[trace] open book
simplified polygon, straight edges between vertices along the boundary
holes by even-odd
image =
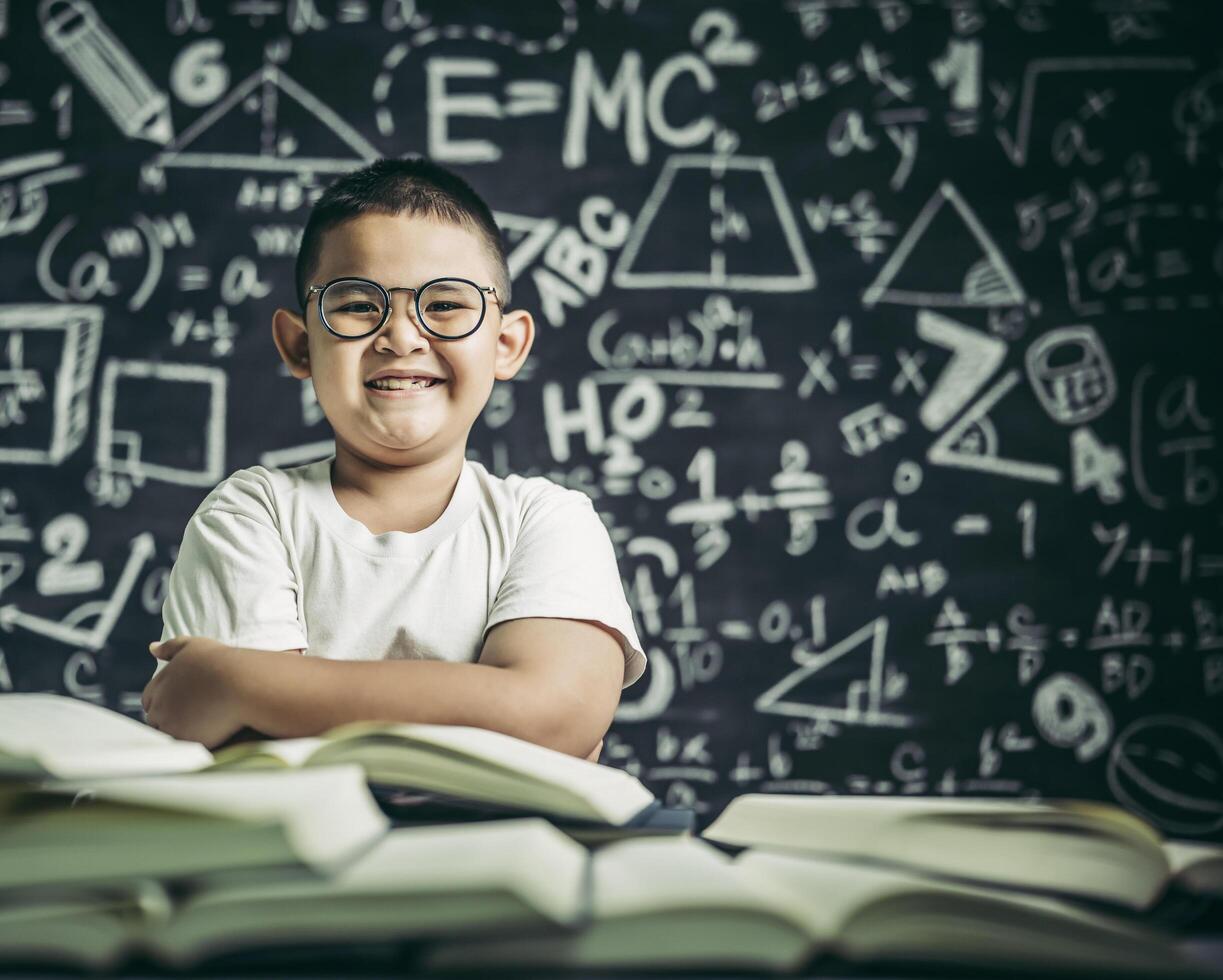
[[[178,740],[115,711],[72,698],[49,694],[0,694],[0,778],[85,778],[193,772],[299,768],[349,763],[360,765],[371,783],[417,789],[558,817],[623,827],[657,804],[654,795],[632,775],[498,732],[474,727],[417,723],[357,722],[339,726],[317,737],[245,742],[211,751],[199,743]]]
[[[1195,894],[1223,899],[1223,846],[1189,841],[1169,841],[1164,845],[1175,883],[1187,891]]]
[[[391,824],[370,793],[360,768],[352,764],[276,773],[200,773],[69,781],[37,786],[15,783],[0,785],[0,889],[59,884],[105,883],[137,876],[174,878],[235,869],[299,867],[329,874],[382,837]]]
[[[179,888],[168,888],[156,879],[137,877],[105,887],[28,890],[0,897],[0,961],[109,970],[135,957],[181,969],[212,958],[259,950],[379,942],[410,942],[460,936],[544,935],[578,927],[588,907],[588,851],[538,817],[462,826],[393,829],[352,862],[330,876],[267,872],[257,875],[204,875]]]
[[[391,819],[395,826],[418,826],[520,818],[541,814],[530,809],[381,784],[371,781],[369,787],[380,807]],[[603,822],[546,814],[551,823],[579,842],[593,848],[627,837],[694,835],[697,827],[697,814],[694,807],[665,807],[658,798],[625,823],[615,825]]]
[[[593,892],[590,922],[580,930],[552,935],[436,943],[424,952],[418,966],[433,972],[461,971],[489,976],[508,968],[518,970],[727,970],[792,974],[823,958],[870,964],[914,964],[1034,971],[1099,971],[1091,975],[1197,976],[1202,974],[1179,955],[1170,936],[1125,918],[1109,916],[1050,899],[946,882],[902,871],[802,855],[749,850],[731,858],[697,837],[613,842],[593,855]]]
[[[1197,880],[1207,881],[1213,856],[1215,883],[1223,848],[1167,842],[1148,822],[1110,804],[1071,800],[1034,801],[987,798],[897,797],[844,797],[773,794],[744,794],[733,799],[700,835],[711,841],[734,846],[844,856],[888,862],[946,876],[1086,898],[1140,910],[1150,908],[1174,880],[1193,891]]]
[[[316,737],[248,742],[221,749],[215,755],[213,768],[231,770],[254,768],[303,767],[353,761],[363,767],[370,782],[386,786],[402,786],[556,816],[615,825],[626,824],[656,803],[654,795],[632,775],[498,732],[474,727],[417,723],[352,722]]]

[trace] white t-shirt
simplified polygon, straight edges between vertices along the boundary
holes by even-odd
[[[528,616],[596,620],[615,631],[625,656],[624,688],[640,678],[647,663],[622,586],[611,540],[589,497],[542,477],[496,477],[477,461],[466,459],[450,503],[433,525],[414,533],[391,531],[375,535],[341,508],[330,485],[331,458],[287,469],[256,466],[236,471],[207,495],[187,524],[169,580],[163,610],[162,641],[179,635],[206,636],[230,645],[269,650],[303,649],[308,655],[341,660],[413,659],[476,662],[488,630],[504,621]],[[557,655],[582,656],[578,649]]]

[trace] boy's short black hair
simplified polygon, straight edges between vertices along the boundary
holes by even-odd
[[[295,282],[298,300],[304,305],[306,292],[320,257],[323,237],[326,231],[346,220],[364,213],[419,216],[461,225],[473,232],[481,239],[492,262],[495,288],[503,310],[510,309],[510,277],[501,233],[487,205],[468,183],[446,168],[423,157],[408,159],[381,159],[340,177],[327,188],[315,203],[302,234],[295,266]]]

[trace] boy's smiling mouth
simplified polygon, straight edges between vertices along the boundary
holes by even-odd
[[[391,377],[380,378],[366,382],[366,387],[380,391],[423,390],[441,385],[443,381],[437,378],[418,376],[409,378]]]
[[[365,382],[365,386],[372,390],[386,393],[420,391],[439,386],[444,383],[444,379],[425,371],[414,371],[390,369],[378,372]]]

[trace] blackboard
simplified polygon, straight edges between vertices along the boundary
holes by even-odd
[[[0,6],[0,690],[55,690],[138,715],[166,580],[187,518],[212,486],[241,466],[298,464],[330,455],[330,434],[309,386],[287,376],[270,339],[272,309],[291,304],[293,256],[310,204],[335,176],[382,156],[427,155],[469,179],[494,209],[509,249],[515,304],[534,311],[539,333],[525,371],[495,389],[468,451],[497,474],[543,475],[589,494],[610,530],[651,667],[625,694],[603,753],[674,805],[695,805],[703,823],[741,791],[1083,797],[1119,802],[1174,835],[1218,839],[1223,828],[1223,530],[1219,500],[1223,162],[1223,7],[1191,0],[802,0],[702,3],[620,0],[453,4],[432,0],[41,0]]]

